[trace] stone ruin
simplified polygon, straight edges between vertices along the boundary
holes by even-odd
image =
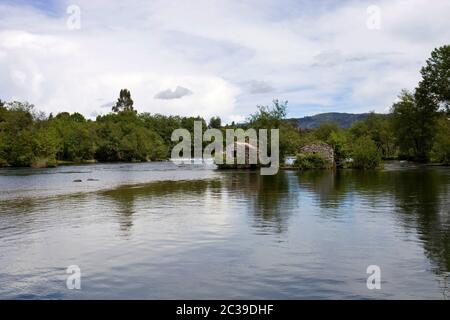
[[[334,151],[332,147],[325,143],[315,143],[313,144],[308,144],[300,148],[300,152],[298,153],[304,154],[308,154],[306,153],[313,154],[318,154],[322,156],[326,159],[332,164],[334,164]]]

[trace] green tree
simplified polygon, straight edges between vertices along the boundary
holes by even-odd
[[[4,125],[3,129],[10,133],[10,134],[14,134],[22,130],[32,127],[34,119],[33,117],[34,111],[34,105],[24,102],[13,101],[9,103],[5,104],[7,112],[4,112],[3,116],[4,118]]]
[[[85,117],[81,114],[76,112],[70,115],[70,120],[74,122],[83,123],[87,122],[86,121]]]
[[[357,139],[352,145],[351,155],[353,160],[352,167],[360,169],[371,169],[375,168],[379,166],[381,162],[381,153],[373,140],[369,136],[365,136]]]
[[[58,137],[56,129],[49,127],[43,127],[34,131],[33,147],[34,159],[31,165],[37,167],[52,167],[57,165],[56,156],[61,143]]]
[[[141,113],[139,117],[145,127],[155,132],[160,135],[166,145],[171,149],[175,144],[171,139],[172,132],[176,129],[181,127],[181,121],[182,123],[181,117],[177,116],[167,116],[159,114]]]
[[[132,127],[127,129],[128,133],[123,136],[119,145],[121,157],[120,161],[139,161],[156,160],[164,158],[166,155],[167,151],[164,146],[164,144],[160,136],[153,132],[143,127]]]
[[[95,154],[97,138],[95,130],[95,124],[91,122],[87,122],[85,118],[81,114],[77,113],[70,114],[65,112],[56,115],[54,119],[49,120],[49,122],[56,131],[60,138],[60,146],[58,149],[57,156],[58,160],[81,162],[94,159],[94,154]]]
[[[348,134],[345,130],[335,131],[331,132],[330,136],[326,142],[333,148],[334,154],[334,159],[337,166],[342,166],[350,155],[350,151]]]
[[[112,111],[117,113],[125,111],[134,111],[133,106],[133,100],[132,100],[130,91],[127,89],[121,89],[118,100],[117,100],[116,104],[112,107]]]
[[[279,147],[280,155],[281,159],[288,155],[296,155],[301,146],[301,141],[299,133],[297,129],[287,122],[283,122],[280,126],[279,130],[280,142]]]
[[[120,143],[122,135],[122,131],[118,123],[108,122],[104,122],[99,124],[97,130],[98,144],[98,148],[96,149],[95,158],[100,161],[120,161],[122,158],[120,151]]]
[[[432,150],[432,160],[443,163],[449,165],[450,163],[450,119],[446,115],[442,115],[439,120],[436,127],[436,133],[434,142]]]
[[[8,111],[4,106],[4,101],[3,103],[0,99],[0,167],[6,166],[8,164],[6,158],[8,145],[7,140],[7,134],[4,130],[5,125],[6,115]]]
[[[319,141],[327,143],[330,138],[332,133],[334,132],[338,132],[341,130],[337,124],[332,122],[327,122],[322,124],[317,128],[313,131],[313,133],[317,141]]]
[[[7,163],[13,166],[18,167],[24,167],[31,166],[35,158],[34,151],[34,144],[33,146],[34,136],[32,130],[28,129],[25,129],[18,132],[12,137],[10,136],[8,142],[9,146],[7,150]]]
[[[95,154],[97,160],[104,161],[142,161],[162,159],[166,158],[168,153],[167,146],[161,136],[147,126],[152,120],[151,116],[147,114],[146,117],[139,116],[133,112],[121,112],[121,113],[108,115],[97,118],[98,128],[97,127],[98,147]]]
[[[6,165],[19,166],[30,166],[34,160],[33,143],[34,106],[26,102],[13,101],[5,104],[0,109],[0,136],[1,140],[0,145],[0,162],[2,166]]]
[[[0,167],[3,167],[8,165],[7,158],[7,153],[8,147],[7,136],[5,132],[1,131],[0,132]]]
[[[262,128],[266,129],[279,128],[281,124],[284,120],[286,116],[287,112],[287,101],[283,102],[279,102],[279,100],[275,99],[272,107],[259,105],[257,108],[258,109],[256,113],[250,115],[248,119],[249,125],[253,128]]]
[[[414,95],[404,90],[399,97],[399,101],[392,106],[393,124],[394,133],[396,137],[400,150],[401,156],[413,159],[419,161],[427,161],[431,150],[434,133],[437,114],[435,110],[417,102]]]
[[[282,160],[286,155],[290,154],[295,155],[297,152],[301,143],[300,135],[297,129],[292,126],[286,119],[287,109],[287,101],[281,102],[275,98],[271,107],[267,106],[257,106],[257,112],[249,116],[248,123],[245,127],[253,128],[257,130],[262,129],[267,129],[270,134],[270,129],[279,129],[279,145],[280,159]]]
[[[432,51],[431,56],[426,62],[426,65],[421,70],[422,79],[419,83],[419,85],[416,91],[416,100],[420,103],[428,104],[430,108],[444,108],[448,111],[450,111],[450,45],[444,45],[444,46],[437,48]]]
[[[395,156],[396,148],[396,144],[395,139],[392,133],[393,132],[392,123],[391,117],[386,115],[379,115],[371,112],[365,120],[360,121],[356,122],[351,126],[350,131],[351,134],[355,139],[366,135],[370,136],[377,146],[382,153],[383,158],[391,158]]]
[[[221,127],[221,118],[219,117],[212,117],[209,122],[209,123],[208,127],[211,128],[220,129]]]

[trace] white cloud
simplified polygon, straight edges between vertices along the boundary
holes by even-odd
[[[200,0],[196,1],[136,0],[124,4],[101,0],[77,0],[81,12],[81,30],[70,30],[66,27],[68,3],[60,2],[52,8],[0,4],[0,99],[28,100],[46,112],[77,111],[88,116],[108,112],[107,106],[116,99],[121,88],[130,88],[137,110],[156,113],[211,116],[219,115],[226,121],[242,119],[254,111],[257,104],[269,104],[273,98],[288,100],[290,115],[301,115],[327,111],[365,112],[370,110],[383,111],[388,108],[402,88],[412,89],[420,78],[419,69],[433,48],[448,43],[450,38],[450,1],[405,0],[324,2],[319,6],[316,1],[273,0],[219,1]],[[367,7],[374,4],[381,8],[381,30],[370,30],[366,28]],[[180,97],[176,99],[155,99],[162,92],[162,96]],[[184,88],[195,94],[187,94]]]

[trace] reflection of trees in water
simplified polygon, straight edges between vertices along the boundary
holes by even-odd
[[[60,208],[63,207],[65,211],[69,212],[70,215],[73,209],[75,212],[80,206],[81,203],[88,201],[90,195],[81,193],[80,194],[60,195],[38,198],[19,198],[8,200],[0,201],[0,232],[2,228],[11,228],[9,227],[20,229],[22,233],[31,233],[40,228],[40,224],[48,223],[46,221],[53,221],[48,217],[51,215],[56,215],[55,219],[60,219]]]
[[[103,195],[107,197],[113,203],[115,207],[115,211],[118,213],[120,230],[124,232],[130,231],[133,224],[133,215],[135,212],[135,208],[136,194],[132,190],[134,189],[120,188],[104,192]]]
[[[418,170],[396,173],[396,179],[391,178],[391,188],[395,195],[397,208],[400,213],[406,227],[416,229],[423,244],[427,256],[437,263],[439,271],[450,271],[450,218],[449,214],[450,210],[449,193],[449,175],[442,171],[427,169],[422,170]]]
[[[344,182],[339,171],[327,170],[307,170],[309,171],[297,172],[296,174],[299,185],[304,189],[311,191],[317,198],[319,206],[323,208],[338,208],[342,203],[342,199],[346,194],[347,190],[347,186]]]
[[[383,200],[385,205],[392,203],[393,210],[403,227],[416,231],[423,244],[426,254],[436,265],[438,272],[450,272],[450,196],[449,191],[450,173],[447,169],[433,168],[424,168],[420,169],[391,171],[363,171],[349,170],[305,172],[298,173],[298,180],[301,187],[314,192],[321,206],[326,208],[337,207],[343,204],[345,198],[355,192],[371,205],[375,207]]]
[[[2,201],[0,201],[0,239],[3,239],[3,230],[18,230],[15,232],[25,233],[23,234],[32,233],[41,220],[41,215],[34,214],[38,211],[39,204],[38,200],[31,198],[25,198],[23,199],[17,199]]]
[[[251,212],[255,227],[261,232],[282,232],[287,229],[290,214],[296,211],[298,204],[298,186],[311,192],[315,195],[319,205],[323,208],[335,209],[348,204],[354,194],[364,201],[366,205],[376,208],[381,204],[393,207],[389,210],[395,213],[395,217],[403,227],[415,231],[421,240],[426,254],[435,265],[438,272],[450,272],[450,218],[449,185],[450,171],[442,169],[429,168],[399,171],[358,171],[348,170],[326,171],[306,171],[301,173],[283,172],[273,176],[262,176],[257,172],[242,171],[225,173],[220,180],[165,181],[135,186],[127,186],[100,193],[114,203],[120,218],[120,225],[123,230],[129,231],[133,224],[133,215],[136,210],[137,201],[144,200],[146,207],[158,206],[162,211],[165,205],[173,207],[180,206],[180,211],[185,201],[202,201],[210,194],[220,198],[227,192],[230,205],[238,205]]]
[[[398,213],[398,217],[405,228],[416,231],[420,239],[423,243],[425,253],[436,265],[438,272],[450,272],[450,227],[449,176],[448,171],[441,170],[433,168],[423,168],[421,169],[407,170],[401,171],[375,172],[371,173],[373,179],[356,179],[355,190],[373,190],[382,191],[385,198],[393,198],[394,211]]]
[[[276,175],[261,176],[259,172],[240,171],[234,173],[228,177],[224,177],[226,182],[225,185],[228,190],[233,196],[233,201],[239,201],[241,197],[252,212],[254,219],[254,226],[263,233],[283,232],[287,227],[288,218],[297,205],[297,198],[298,194],[295,192],[290,192],[290,186],[288,174],[285,172],[280,172]]]
[[[194,180],[192,181],[161,181],[147,184],[128,186],[122,186],[118,188],[101,192],[101,195],[105,197],[113,203],[120,219],[119,223],[122,231],[129,232],[133,224],[133,215],[136,210],[136,202],[142,200],[146,201],[147,205],[151,207],[153,201],[155,206],[160,206],[165,203],[169,205],[173,204],[176,199],[185,199],[191,196],[203,196],[209,188],[213,192],[220,188],[220,181],[204,180]]]

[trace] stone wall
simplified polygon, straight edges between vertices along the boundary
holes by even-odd
[[[315,154],[319,154],[321,155],[331,163],[334,164],[334,152],[332,147],[327,144],[323,143],[317,143],[313,144],[309,144],[304,146],[300,149],[300,153],[304,154],[308,153]]]

